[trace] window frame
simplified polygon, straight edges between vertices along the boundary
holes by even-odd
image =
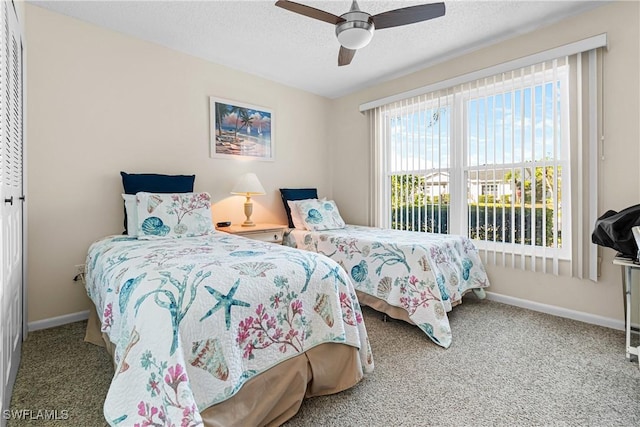
[[[539,167],[561,168],[562,174],[559,184],[561,213],[557,213],[557,198],[554,202],[554,214],[565,218],[558,228],[554,227],[554,241],[556,245],[559,232],[564,237],[560,247],[550,247],[521,243],[505,243],[488,240],[472,239],[480,250],[506,253],[512,255],[537,256],[547,258],[554,256],[561,260],[571,260],[571,210],[570,126],[569,63],[565,63],[551,69],[545,69],[544,63],[529,67],[530,74],[520,70],[519,74],[503,73],[501,82],[486,77],[483,84],[467,90],[462,89],[464,84],[445,92],[441,97],[430,93],[431,98],[424,101],[419,98],[417,104],[408,105],[409,100],[401,102],[386,112],[385,123],[384,149],[386,153],[385,171],[381,174],[384,178],[384,194],[381,199],[383,215],[383,226],[390,227],[392,222],[391,185],[393,175],[413,174],[425,177],[432,173],[449,173],[449,208],[448,233],[470,236],[468,192],[471,171],[489,171],[499,169],[521,170],[530,169],[534,171]],[[469,160],[468,107],[471,100],[480,100],[492,96],[499,96],[529,89],[534,91],[537,86],[544,86],[550,83],[558,87],[557,91],[560,108],[554,116],[560,116],[557,141],[558,154],[551,160],[546,159],[525,161],[524,157],[518,161],[470,166]],[[395,170],[391,162],[394,156],[391,127],[392,118],[405,117],[426,110],[448,107],[450,112],[448,137],[449,167],[427,168],[408,168],[402,171]],[[537,230],[534,225],[531,234],[534,243]],[[524,212],[527,208],[523,204],[520,209]],[[533,150],[536,144],[531,142]]]

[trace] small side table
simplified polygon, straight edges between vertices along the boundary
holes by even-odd
[[[215,230],[252,239],[257,240],[279,244],[282,244],[284,232],[289,226],[280,224],[257,223],[254,227],[244,227],[240,225],[233,225],[226,227],[215,228],[217,229]]]
[[[623,269],[624,277],[625,309],[626,341],[626,358],[629,359],[632,354],[638,357],[639,368],[640,366],[640,345],[636,347],[631,346],[631,323],[632,301],[631,295],[632,283],[632,269],[640,269],[640,264],[636,264],[632,259],[616,256],[613,261],[613,264],[620,265]]]

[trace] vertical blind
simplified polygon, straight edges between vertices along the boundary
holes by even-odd
[[[486,262],[536,271],[559,273],[563,271],[581,278],[597,279],[597,248],[588,240],[597,210],[597,199],[598,71],[599,59],[595,48],[588,52],[555,58],[388,103],[368,110],[373,147],[372,164],[373,194],[371,208],[374,225],[413,231],[464,234],[474,239]]]

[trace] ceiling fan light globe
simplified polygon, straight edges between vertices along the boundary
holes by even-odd
[[[372,23],[361,21],[350,21],[348,22],[344,22],[336,26],[336,35],[341,46],[350,49],[356,50],[364,47],[369,44],[373,36],[374,26]]]

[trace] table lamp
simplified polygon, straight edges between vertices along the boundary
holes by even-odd
[[[241,225],[245,227],[251,227],[256,225],[251,220],[251,216],[253,208],[251,200],[251,195],[262,195],[267,194],[257,177],[255,173],[246,173],[239,178],[232,190],[231,194],[246,196],[246,200],[244,204],[244,213],[247,219]]]

